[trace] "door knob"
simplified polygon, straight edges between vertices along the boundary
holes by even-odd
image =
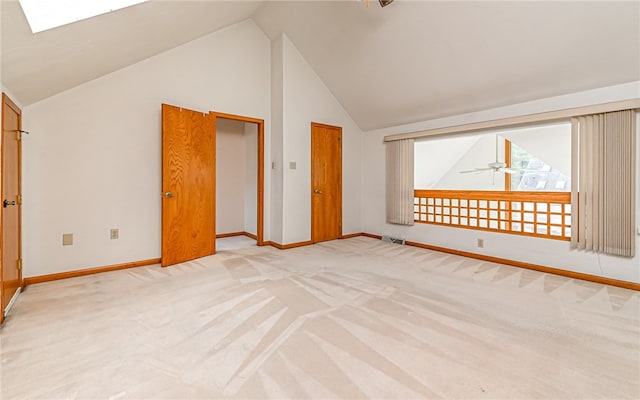
[[[171,192],[165,192],[164,195],[166,198],[170,198],[175,197],[175,196],[176,195]]]
[[[12,206],[16,205],[16,201],[9,201],[5,199],[3,203],[4,208],[7,208],[8,206]]]
[[[321,194],[324,192],[320,191],[322,190],[316,189],[314,191],[315,194]]]

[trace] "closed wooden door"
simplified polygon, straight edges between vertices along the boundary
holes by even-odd
[[[312,208],[311,235],[313,243],[337,239],[342,236],[342,128],[315,123],[311,123],[311,156],[312,162],[311,166],[312,178],[311,184]]]
[[[210,114],[162,104],[162,265],[166,266],[210,255],[215,253],[215,117]]]
[[[1,242],[2,260],[2,269],[1,273],[2,285],[2,311],[0,317],[0,322],[4,317],[4,313],[11,304],[12,300],[22,286],[21,255],[21,134],[21,110],[3,93],[2,100],[2,207],[2,238]]]

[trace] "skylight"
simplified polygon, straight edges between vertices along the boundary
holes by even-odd
[[[148,0],[37,0],[19,0],[24,13],[33,33],[44,31],[75,22],[144,2]]]

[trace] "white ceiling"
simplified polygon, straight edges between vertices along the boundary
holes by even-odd
[[[1,26],[2,40],[2,83],[26,106],[42,99],[142,60],[248,18],[262,2],[252,1],[223,2],[219,1],[152,1],[35,34],[32,34],[19,3],[14,0],[1,0],[2,12]]]
[[[2,82],[26,105],[247,18],[253,18],[268,36],[274,38],[284,31],[362,129],[368,130],[479,110],[621,83],[640,80],[640,2],[473,2],[397,1],[382,9],[374,0],[367,9],[362,1],[342,1],[260,2],[232,1],[154,1],[35,35],[31,34],[17,1],[2,1]]]

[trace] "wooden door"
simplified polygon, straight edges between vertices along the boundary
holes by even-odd
[[[21,110],[3,93],[2,98],[2,204],[1,212],[2,228],[1,246],[2,260],[1,277],[2,281],[1,296],[2,310],[0,317],[0,323],[12,300],[22,286],[21,255],[21,127]]]
[[[162,267],[210,255],[215,253],[215,117],[210,114],[162,104]]]
[[[312,208],[311,235],[313,243],[337,239],[342,236],[342,128],[315,123],[311,123],[311,166],[312,180],[311,184]]]

